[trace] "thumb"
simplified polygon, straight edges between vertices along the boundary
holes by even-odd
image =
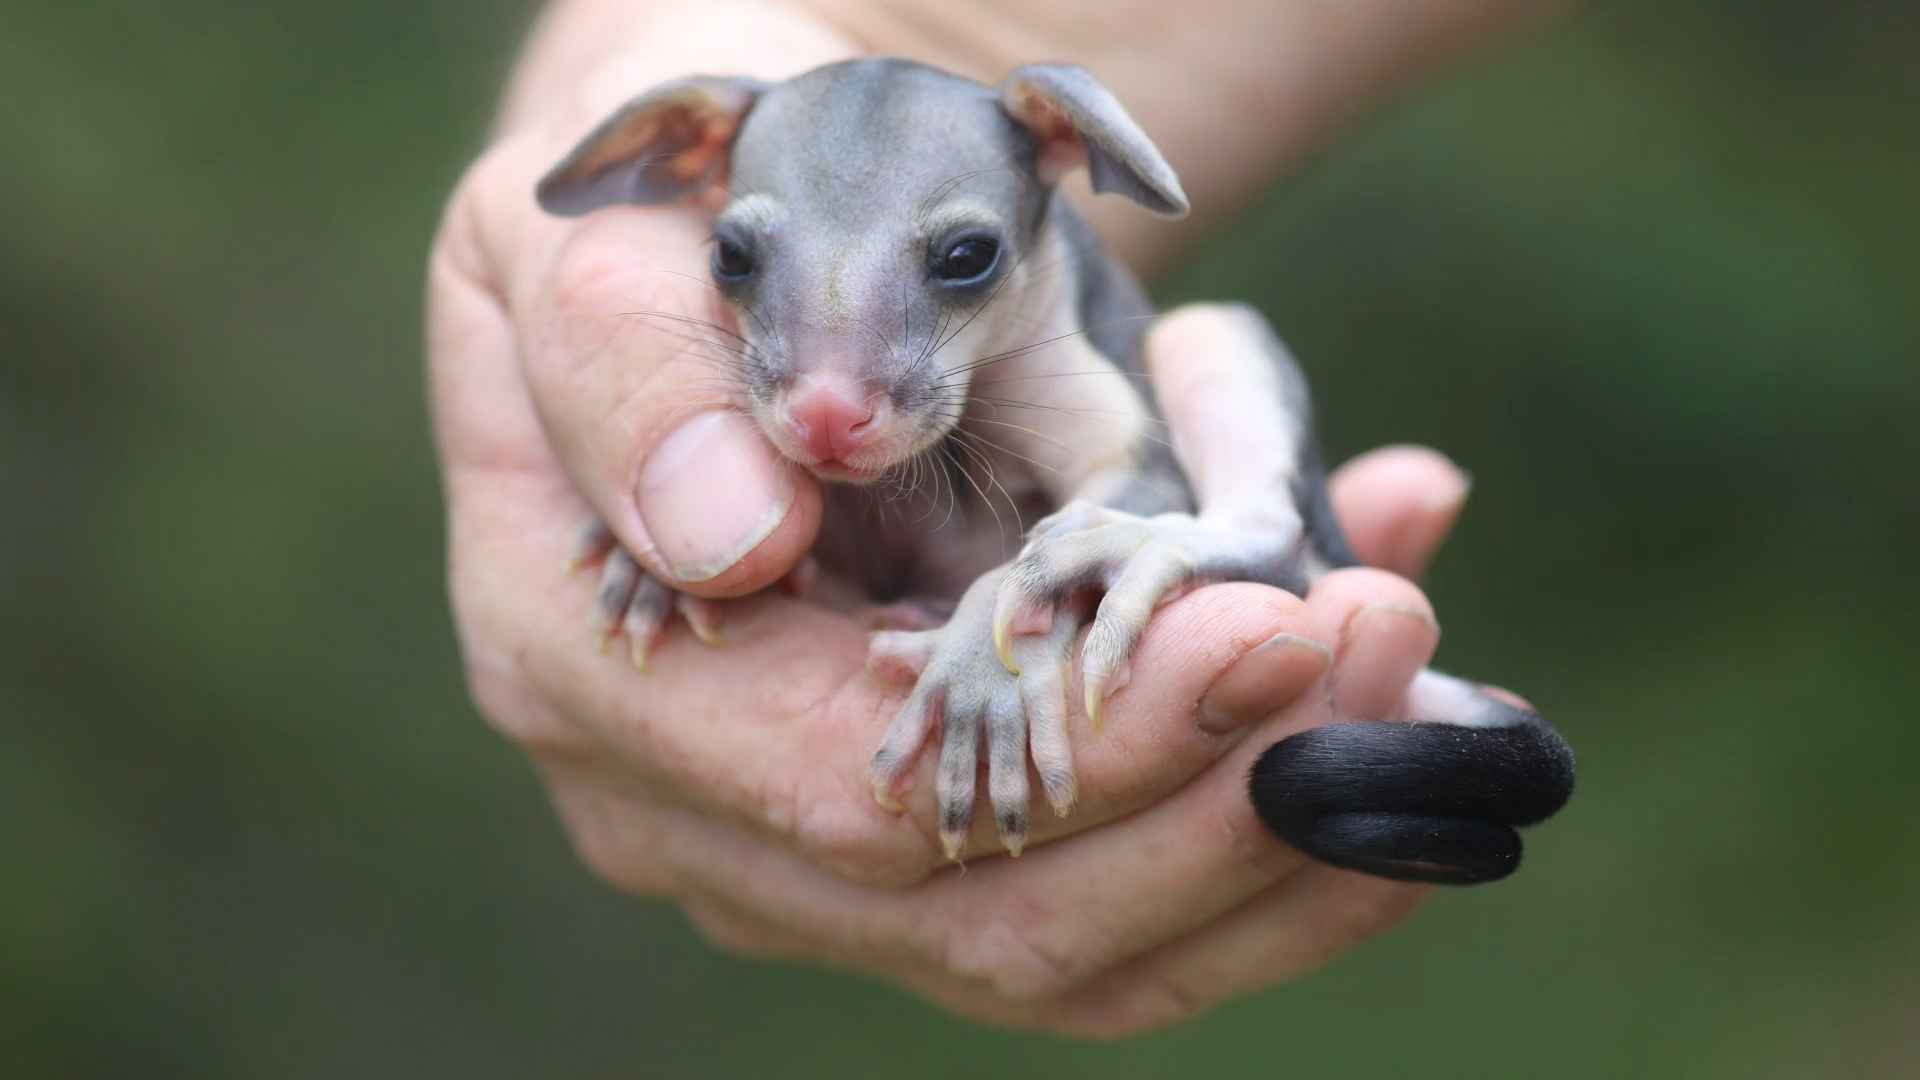
[[[779,456],[767,443],[752,420],[733,409],[718,408],[663,422],[671,427],[642,459],[631,499],[638,516],[637,534],[627,545],[658,577],[687,591],[710,598],[740,595],[772,583],[791,570],[811,545],[818,527],[820,496],[813,480]],[[621,492],[608,492],[609,499],[621,498]]]
[[[583,219],[565,220],[545,216],[533,205],[530,168],[524,182],[500,185],[494,267],[504,283],[525,380],[548,441],[573,483],[620,542],[663,583],[711,599],[743,595],[775,582],[801,560],[818,530],[821,497],[816,480],[778,454],[737,406],[749,362],[725,305],[707,280],[704,223],[682,209],[613,206]]]

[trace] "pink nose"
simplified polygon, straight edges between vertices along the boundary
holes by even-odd
[[[821,388],[798,400],[790,402],[786,410],[788,424],[799,440],[816,459],[827,460],[842,457],[880,427],[878,409],[867,404],[851,402],[831,389]],[[884,404],[884,397],[869,399]]]

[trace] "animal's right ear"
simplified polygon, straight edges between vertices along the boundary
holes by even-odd
[[[668,82],[629,102],[581,142],[536,185],[539,206],[555,215],[576,216],[613,203],[661,204],[689,198],[710,183],[723,180],[731,143],[744,117],[768,84],[748,79],[699,76]]]

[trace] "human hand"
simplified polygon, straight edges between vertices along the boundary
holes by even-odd
[[[1416,902],[1420,890],[1307,864],[1257,825],[1243,791],[1250,756],[1284,734],[1343,715],[1388,715],[1436,637],[1425,601],[1405,580],[1363,569],[1328,576],[1306,601],[1247,584],[1204,589],[1162,610],[1137,655],[1141,678],[1114,702],[1106,738],[1073,727],[1083,797],[1072,820],[1037,822],[1028,857],[979,859],[962,874],[941,860],[928,783],[918,784],[898,817],[872,802],[864,760],[900,695],[865,675],[866,634],[846,618],[787,598],[760,594],[737,605],[720,651],[672,635],[652,680],[593,654],[582,586],[559,580],[572,525],[595,513],[658,574],[702,596],[742,596],[779,577],[808,546],[818,519],[818,492],[727,411],[709,365],[621,312],[643,308],[724,318],[699,280],[703,222],[675,211],[618,207],[573,223],[542,217],[529,198],[534,179],[581,131],[633,90],[697,67],[777,77],[832,59],[848,45],[814,24],[774,20],[749,35],[663,32],[674,58],[614,62],[550,122],[515,125],[461,185],[436,248],[431,293],[431,376],[450,515],[451,586],[472,689],[485,714],[534,758],[584,859],[604,877],[635,892],[675,897],[714,939],[742,951],[811,957],[889,977],[977,1018],[1111,1034],[1155,1025],[1303,970],[1390,922]],[[1355,463],[1335,477],[1334,500],[1362,557],[1408,573],[1438,544],[1466,488],[1437,456],[1401,449]],[[647,469],[688,429],[705,442],[656,487]],[[1178,394],[1161,393],[1176,431],[1191,427]],[[974,837],[974,851],[994,848],[990,825]]]
[[[1094,739],[1076,716],[1071,728],[1083,795],[1073,819],[1040,818],[1024,859],[980,858],[961,871],[940,858],[930,781],[915,784],[899,817],[876,806],[866,785],[864,759],[900,698],[865,674],[866,634],[844,616],[768,593],[737,604],[724,649],[671,635],[652,679],[592,652],[584,585],[560,577],[570,524],[586,511],[546,441],[514,342],[489,333],[511,324],[506,310],[437,280],[433,372],[449,499],[453,592],[473,693],[491,720],[526,749],[549,784],[576,847],[597,873],[629,891],[675,898],[715,942],[746,953],[813,958],[890,978],[978,1019],[1109,1035],[1149,1028],[1306,969],[1393,922],[1423,891],[1310,863],[1274,839],[1254,819],[1243,782],[1252,754],[1293,731],[1342,716],[1386,716],[1435,644],[1430,612],[1412,584],[1375,570],[1330,574],[1306,600],[1252,584],[1210,587],[1165,607],[1141,644],[1135,684],[1113,701],[1110,734]],[[1438,455],[1405,449],[1379,452],[1336,473],[1333,496],[1363,558],[1414,573],[1450,524],[1465,485]],[[1235,385],[1232,365],[1260,359],[1182,348],[1174,320],[1153,336],[1152,359],[1174,433],[1207,428],[1202,391]],[[989,825],[973,838],[975,851],[994,847]],[[1188,457],[1204,471],[1205,444]]]

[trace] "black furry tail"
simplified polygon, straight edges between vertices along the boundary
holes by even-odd
[[[1575,768],[1572,752],[1556,731],[1535,713],[1494,699],[1460,681],[1423,671],[1410,698],[1417,712],[1434,720],[1339,722],[1297,734],[1272,745],[1257,761],[1250,776],[1250,796],[1263,823],[1283,840],[1322,862],[1387,878],[1453,884],[1470,884],[1502,879],[1518,868],[1522,847],[1516,827],[1539,823],[1560,810],[1573,792]]]

